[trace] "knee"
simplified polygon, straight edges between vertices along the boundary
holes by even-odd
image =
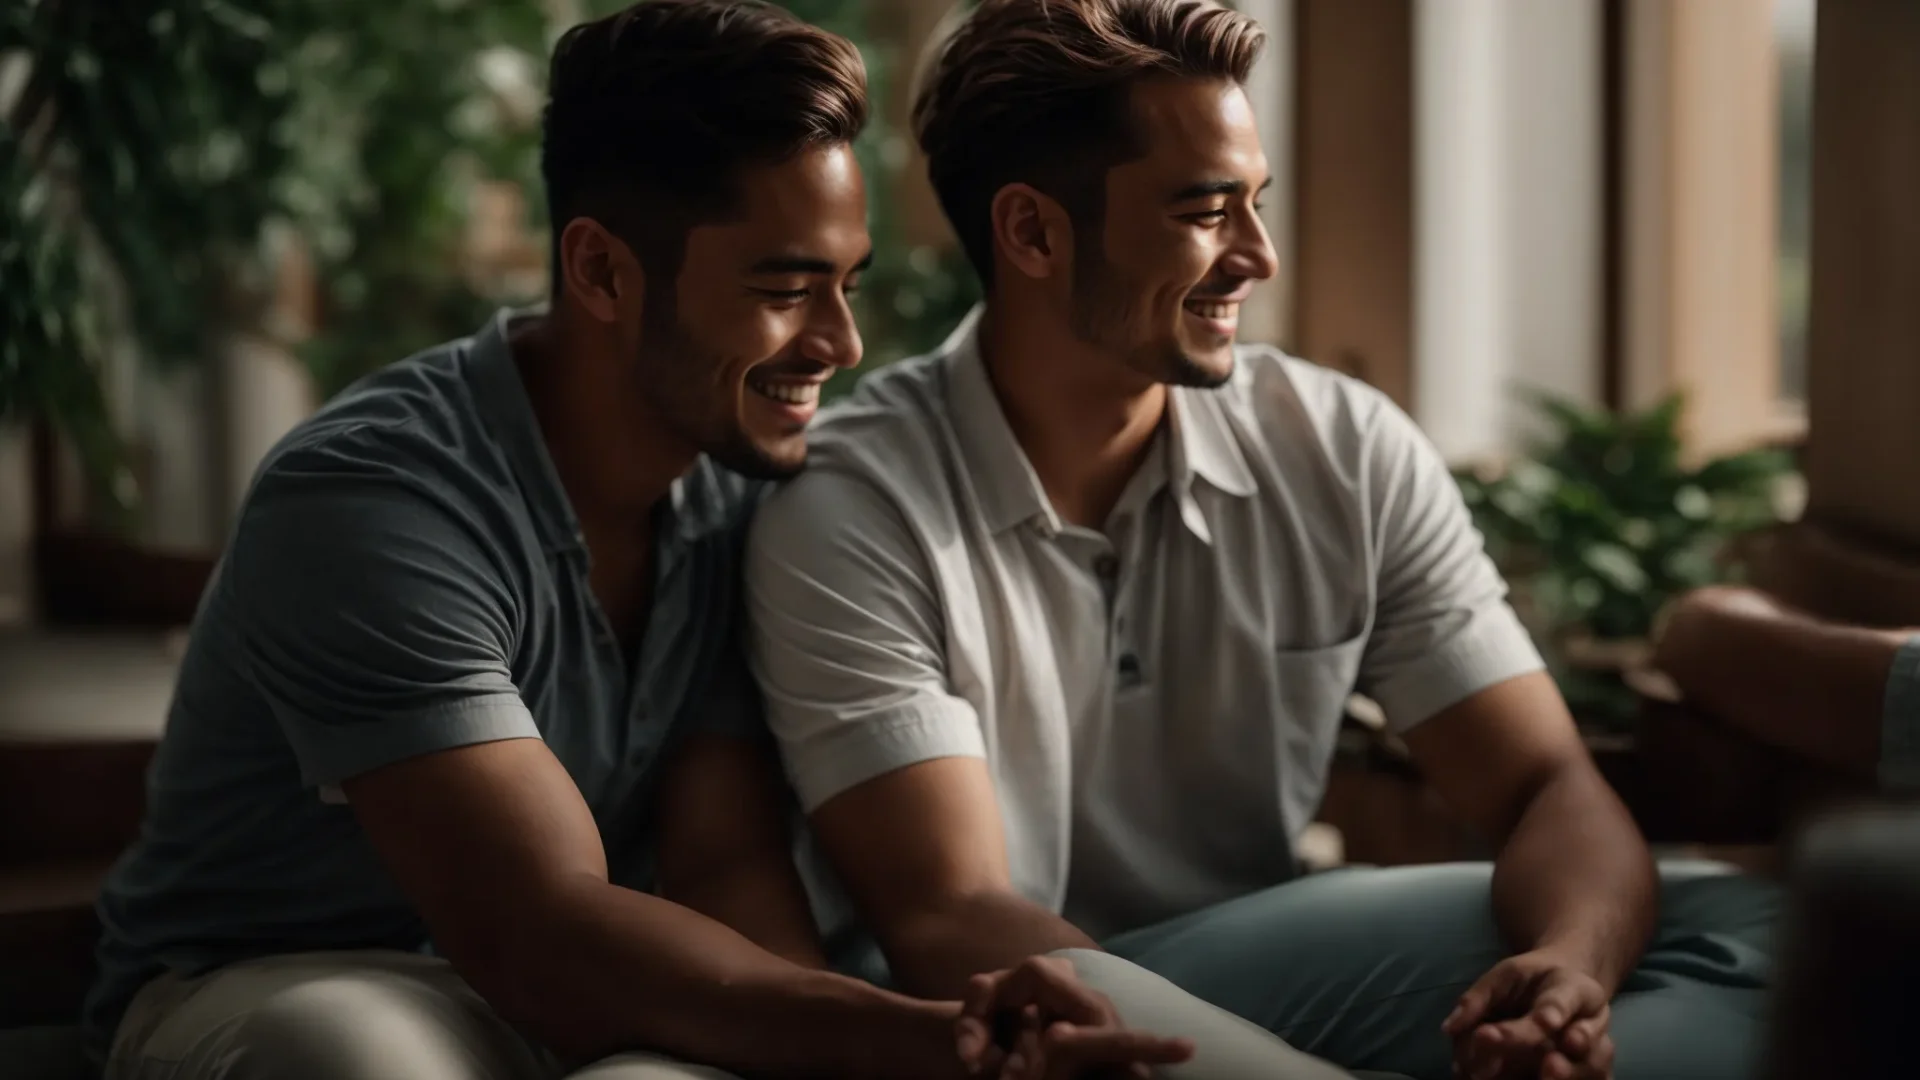
[[[1768,946],[1786,907],[1784,891],[1776,882],[1710,865],[1661,866],[1661,923],[1666,934],[1723,934],[1758,948]]]
[[[402,1076],[424,1080],[472,1080],[474,1074],[449,1022],[418,996],[369,980],[338,978],[302,984],[271,995],[252,1010],[232,1021],[208,1046],[218,1057],[208,1075],[228,1080],[366,1080]]]
[[[1113,987],[1131,985],[1150,980],[1156,982],[1163,981],[1145,969],[1112,953],[1090,948],[1067,948],[1051,951],[1047,956],[1068,962],[1081,982],[1092,988],[1111,995]]]
[[[712,1067],[686,1063],[643,1052],[632,1052],[605,1059],[570,1074],[567,1080],[738,1080],[734,1075]]]

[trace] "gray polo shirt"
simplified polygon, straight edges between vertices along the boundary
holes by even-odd
[[[759,488],[702,460],[657,511],[654,602],[638,656],[626,657],[590,590],[588,552],[510,355],[505,311],[478,333],[389,367],[342,394],[278,445],[262,466],[196,620],[154,767],[142,837],[114,868],[100,900],[102,974],[87,1006],[89,1033],[100,1050],[134,992],[165,969],[191,976],[242,959],[304,950],[429,947],[423,923],[379,862],[335,788],[344,779],[414,755],[496,739],[542,738],[578,785],[600,828],[616,881],[648,885],[649,793],[671,738],[693,725],[746,734],[759,727],[759,706],[734,642],[742,527]]]
[[[1294,843],[1319,806],[1345,703],[1356,689],[1373,697],[1400,732],[1480,690],[1542,666],[1441,458],[1404,413],[1367,385],[1263,347],[1240,347],[1234,378],[1218,390],[1173,389],[1167,422],[1102,528],[1078,528],[1060,520],[1011,430],[978,354],[971,317],[936,355],[883,369],[814,425],[809,470],[768,500],[755,521],[747,562],[752,655],[789,774],[808,809],[879,774],[941,756],[985,757],[997,787],[1014,886],[1099,936],[1147,925],[1286,880],[1295,870]],[[829,874],[809,868],[830,931],[842,929]]]

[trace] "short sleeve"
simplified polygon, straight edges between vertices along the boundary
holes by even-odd
[[[540,735],[510,676],[516,606],[499,561],[433,477],[379,459],[380,455],[307,448],[286,453],[263,472],[244,510],[225,561],[213,614],[233,632],[228,641],[292,747],[304,784],[323,788],[404,758],[475,743]]]
[[[859,783],[922,761],[955,756],[985,757],[984,741],[974,708],[949,690],[943,646],[944,627],[927,558],[896,506],[863,480],[825,471],[808,471],[768,500],[755,520],[746,558],[750,659],[766,700],[767,719],[806,811]]]
[[[1878,767],[1878,779],[1884,789],[1900,792],[1920,791],[1920,634],[1904,642],[1896,654],[1886,690],[1882,726],[1881,755]]]
[[[1391,730],[1401,733],[1485,688],[1544,667],[1540,655],[1506,600],[1506,585],[1487,554],[1457,486],[1438,451],[1403,411],[1382,396],[1363,433],[1364,477],[1367,484],[1377,571],[1375,623],[1363,656],[1359,688],[1381,705]]]

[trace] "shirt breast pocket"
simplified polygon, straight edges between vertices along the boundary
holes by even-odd
[[[1296,836],[1317,811],[1348,700],[1356,685],[1367,638],[1365,632],[1332,645],[1276,650],[1273,656],[1272,682],[1273,712],[1277,719],[1281,746],[1283,810],[1288,825]]]

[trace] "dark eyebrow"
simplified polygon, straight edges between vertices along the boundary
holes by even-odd
[[[763,258],[752,264],[747,271],[750,276],[800,274],[805,275],[832,275],[839,272],[839,268],[832,260],[816,256],[804,255],[780,255]],[[873,255],[871,250],[852,267],[852,272],[862,272],[869,268],[873,260]]]
[[[1232,196],[1241,194],[1246,191],[1247,186],[1245,181],[1237,179],[1214,179],[1190,185],[1175,192],[1168,200],[1169,204],[1179,203],[1212,196]],[[1263,191],[1272,184],[1272,178],[1268,177],[1255,191]]]

